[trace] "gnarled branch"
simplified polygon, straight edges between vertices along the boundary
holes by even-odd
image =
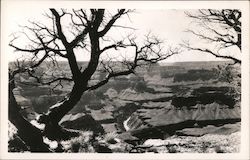
[[[220,49],[224,49],[229,47],[234,46],[238,47],[241,52],[241,11],[237,9],[224,9],[220,10],[210,9],[203,9],[198,11],[198,13],[192,13],[186,12],[186,15],[192,19],[196,19],[199,24],[201,24],[202,29],[205,29],[205,31],[201,32],[189,29],[188,32],[189,32],[201,39],[206,40],[213,43],[217,45],[216,49],[211,50],[211,49],[206,48],[206,49],[188,45],[184,45],[186,48],[194,50],[208,53],[214,55],[215,57],[233,60],[233,61],[237,63],[241,63],[241,60],[235,57],[228,55],[220,55],[219,52]]]

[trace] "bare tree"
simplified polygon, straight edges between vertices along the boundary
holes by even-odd
[[[227,60],[231,60],[235,63],[223,66],[218,66],[218,76],[221,81],[228,83],[232,87],[230,93],[235,100],[238,106],[240,106],[241,96],[241,73],[239,73],[239,68],[233,64],[238,64],[239,67],[241,63],[241,59],[234,55],[240,54],[242,46],[241,25],[241,18],[242,14],[240,10],[236,9],[224,9],[220,10],[210,9],[200,9],[196,13],[192,12],[186,12],[186,15],[194,20],[194,22],[197,22],[199,30],[194,30],[188,29],[190,30],[186,30],[191,33],[197,37],[201,40],[205,40],[206,44],[206,47],[197,46],[191,45],[187,42],[183,46],[191,50],[193,50],[208,53],[218,58],[221,58]],[[233,52],[231,51],[238,52],[233,55],[229,53]],[[208,46],[212,45],[212,47]]]
[[[55,130],[60,130],[61,128],[58,123],[77,103],[81,98],[84,92],[96,89],[108,83],[111,78],[135,73],[135,69],[140,66],[158,62],[178,53],[180,49],[169,49],[164,51],[161,45],[163,43],[158,38],[151,35],[146,35],[143,43],[136,42],[136,37],[129,35],[118,40],[114,40],[110,37],[109,32],[113,27],[119,27],[122,29],[131,28],[114,24],[123,16],[129,14],[132,10],[119,9],[113,14],[103,9],[95,9],[85,10],[81,9],[68,11],[63,9],[59,10],[54,9],[50,9],[51,14],[46,14],[47,18],[51,20],[51,24],[47,25],[35,22],[31,22],[32,26],[24,26],[25,31],[23,33],[30,42],[27,46],[23,47],[15,45],[16,37],[10,42],[10,46],[16,50],[31,55],[31,59],[26,60],[26,65],[19,67],[10,73],[12,78],[18,73],[25,72],[36,79],[38,83],[46,85],[59,84],[64,81],[69,81],[74,83],[70,94],[61,101],[52,106],[47,113],[40,116],[39,122],[44,123],[46,127],[44,132],[47,136],[51,135],[55,135]],[[37,75],[36,71],[37,67],[49,60],[56,66],[58,57],[67,60],[70,70],[70,74],[61,73],[60,75],[50,75],[50,78],[43,78],[45,73]],[[124,57],[119,63],[111,58],[107,60],[101,58],[104,53],[107,54],[114,52],[119,52],[125,50],[134,56],[132,58]],[[85,55],[90,54],[90,58],[86,67],[77,62],[76,54],[81,54]],[[93,75],[100,70],[106,73],[106,77],[98,82],[92,83]],[[70,22],[67,26],[65,21]]]
[[[189,49],[208,53],[213,55],[216,57],[225,59],[232,60],[236,63],[241,63],[240,59],[228,54],[223,54],[223,50],[231,48],[229,47],[234,47],[238,48],[239,52],[241,52],[241,11],[237,9],[224,9],[220,10],[208,9],[200,9],[196,13],[190,12],[186,12],[186,15],[191,18],[198,23],[200,30],[191,30],[193,29],[186,30],[196,36],[202,40],[204,40],[209,43],[214,45],[213,49],[207,47],[207,48],[192,46],[188,43],[185,43],[184,46]]]

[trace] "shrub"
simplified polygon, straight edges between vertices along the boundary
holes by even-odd
[[[84,131],[80,133],[80,136],[76,137],[66,141],[62,141],[61,143],[66,153],[67,152],[74,152],[72,153],[81,152],[95,152],[93,146],[92,147],[93,132],[89,131]]]

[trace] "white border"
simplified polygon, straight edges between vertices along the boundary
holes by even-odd
[[[14,0],[2,0],[1,5],[1,102],[1,109],[0,138],[1,136],[0,142],[1,146],[0,153],[0,159],[144,159],[216,159],[250,159],[249,154],[249,81],[249,10],[249,1],[174,1],[155,1],[157,2],[149,1],[62,1],[58,0],[54,1]],[[47,153],[8,153],[7,150],[7,131],[8,127],[7,123],[8,113],[8,73],[8,54],[3,52],[7,46],[6,37],[4,33],[5,28],[9,26],[5,22],[5,15],[9,6],[14,3],[18,3],[22,6],[36,7],[47,8],[53,7],[58,8],[80,8],[78,7],[87,8],[125,8],[148,9],[190,9],[213,8],[239,8],[243,13],[242,21],[243,26],[242,35],[243,35],[242,46],[243,57],[242,64],[242,118],[241,145],[241,149],[240,153],[224,154],[190,154],[186,153],[178,154],[153,154],[149,153],[143,154],[117,154],[119,153],[109,154],[74,153],[55,153],[51,154]]]

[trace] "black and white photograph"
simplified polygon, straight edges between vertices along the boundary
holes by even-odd
[[[194,158],[199,155],[209,159],[223,157],[245,159],[249,158],[249,1],[180,2],[159,2],[142,1],[134,3],[130,1],[118,3],[114,2],[97,1],[93,2],[70,1],[25,1],[3,0],[1,7],[1,140],[1,150],[0,159],[16,158],[25,159],[49,158],[54,159],[79,157],[84,159],[99,158],[129,158],[146,159],[153,158],[157,159]],[[189,157],[181,156],[185,152]]]

